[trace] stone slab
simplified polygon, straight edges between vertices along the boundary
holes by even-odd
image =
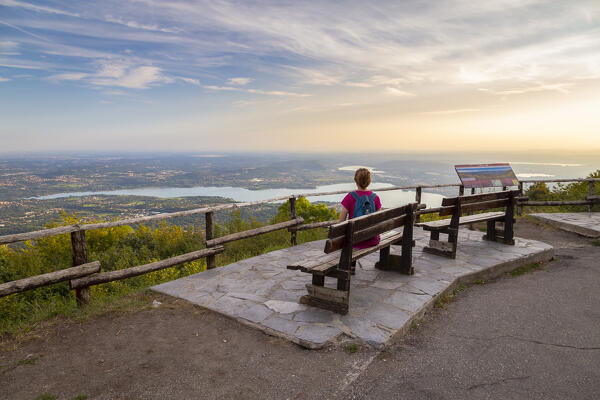
[[[478,279],[489,279],[531,262],[550,260],[553,256],[553,247],[537,241],[515,238],[515,246],[481,240],[484,233],[460,229],[457,258],[453,260],[421,252],[428,241],[428,234],[416,227],[414,255],[415,276],[406,276],[396,272],[375,270],[374,265],[378,258],[377,252],[361,259],[351,283],[349,314],[344,316],[298,303],[300,296],[306,294],[305,285],[311,283],[311,275],[297,271],[287,270],[286,265],[310,253],[321,254],[325,241],[312,242],[273,252],[155,286],[152,290],[180,298],[235,319],[272,335],[276,335],[308,348],[316,349],[346,337],[380,348],[394,335],[405,331],[413,319],[419,318],[432,307],[436,299],[459,283],[471,283]],[[336,280],[326,277],[326,284],[333,285]],[[392,252],[400,252],[400,248],[392,247]]]
[[[592,238],[600,238],[600,212],[582,212],[580,213],[538,213],[528,214],[542,221],[555,226],[563,230],[576,233],[580,235]]]

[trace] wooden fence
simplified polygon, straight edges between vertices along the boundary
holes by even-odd
[[[206,257],[207,269],[215,268],[215,255],[225,251],[223,244],[287,228],[290,233],[291,245],[297,245],[297,231],[328,227],[338,221],[328,221],[305,224],[303,219],[297,216],[296,199],[303,197],[311,197],[346,194],[347,190],[330,192],[295,194],[258,201],[223,204],[183,211],[99,223],[70,225],[24,233],[0,236],[0,245],[38,239],[63,234],[70,234],[73,260],[70,268],[6,283],[0,284],[0,297],[68,280],[71,288],[75,290],[78,304],[87,304],[90,299],[90,286],[137,276]],[[205,230],[206,248],[148,264],[112,271],[100,272],[101,266],[99,262],[88,262],[85,232],[91,230],[143,223],[199,214],[205,214]],[[291,220],[214,238],[214,212],[275,202],[289,200]],[[571,179],[564,180],[522,181],[518,187],[523,194],[523,183],[548,182],[589,182],[589,195],[585,201],[569,202],[532,202],[522,201],[519,205],[546,205],[587,204],[591,207],[600,197],[593,194],[595,181],[600,183],[600,179]],[[415,190],[415,201],[421,205],[422,189],[459,187],[459,195],[464,195],[464,187],[459,184],[441,184],[437,185],[399,186],[377,189],[378,192],[401,190]],[[417,211],[417,222],[421,214],[437,213],[440,208],[430,208]]]
[[[561,201],[531,201],[528,199],[523,199],[519,204],[519,214],[522,213],[523,206],[556,206],[579,205],[588,205],[588,211],[591,212],[595,204],[600,204],[600,195],[595,195],[594,192],[596,182],[600,182],[600,178],[584,178],[580,179],[557,179],[535,180],[524,180],[519,182],[519,189],[521,196],[525,192],[527,184],[545,183],[565,183],[588,182],[588,194],[585,199],[581,200]]]

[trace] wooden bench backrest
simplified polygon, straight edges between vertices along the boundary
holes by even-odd
[[[504,207],[509,206],[511,202],[514,205],[519,194],[519,190],[505,191],[488,193],[473,195],[468,195],[450,198],[444,198],[442,201],[442,209],[440,212],[440,216],[453,215],[455,208],[460,198],[460,205],[461,213]]]
[[[333,225],[329,229],[328,238],[325,248],[325,253],[330,253],[340,249],[344,246],[349,225],[352,225],[352,235],[351,239],[353,244],[369,239],[377,235],[394,229],[403,226],[408,220],[412,224],[413,220],[412,215],[417,207],[417,203],[411,203],[404,206],[383,210]]]

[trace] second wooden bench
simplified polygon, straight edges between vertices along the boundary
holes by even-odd
[[[487,222],[485,240],[497,241],[514,246],[514,210],[519,192],[517,189],[506,191],[446,198],[442,199],[442,205],[439,215],[444,216],[452,215],[450,219],[446,219],[417,223],[416,226],[420,226],[426,231],[431,231],[429,244],[422,251],[451,258],[456,258],[458,234],[459,226],[480,222]],[[462,216],[463,213],[485,210],[495,209],[504,207],[505,211],[493,211],[472,215]],[[440,241],[439,237],[440,233],[448,234],[448,242]],[[496,222],[504,222],[503,230],[496,229]]]

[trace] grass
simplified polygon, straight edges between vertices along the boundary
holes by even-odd
[[[593,240],[592,239],[591,244],[594,246],[600,246],[600,240]]]
[[[37,359],[37,357],[33,356],[29,357],[27,357],[23,359],[18,361],[18,365],[32,365],[36,363]]]
[[[458,284],[452,291],[451,293],[439,297],[434,304],[435,309],[436,308],[443,309],[447,309],[448,305],[448,304],[452,302],[455,296],[456,296],[467,288],[464,284]]]
[[[344,346],[344,350],[349,353],[352,354],[356,353],[358,350],[358,345],[355,343],[349,343]]]
[[[419,319],[413,319],[409,328],[410,332],[414,332],[418,330],[424,322],[425,321],[425,317],[423,317]]]
[[[37,399],[35,400],[56,400],[56,396],[53,395],[48,393],[44,393],[35,398]]]
[[[83,394],[80,394],[73,398],[73,400],[84,400],[88,399],[88,396]]]
[[[513,277],[521,276],[535,271],[544,269],[544,267],[543,263],[539,262],[534,262],[536,263],[530,263],[522,266],[514,270],[509,272],[508,274]]]

